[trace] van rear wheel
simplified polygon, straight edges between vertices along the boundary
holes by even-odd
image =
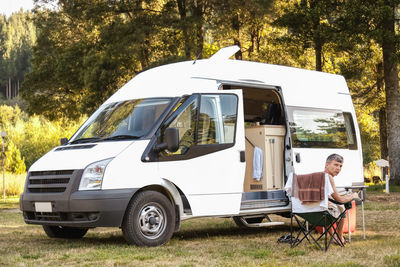
[[[81,238],[87,233],[88,229],[86,228],[66,227],[42,225],[43,228],[48,237],[53,238],[64,238],[77,239]]]
[[[126,241],[130,244],[134,244],[140,246],[157,246],[166,243],[173,235],[175,227],[175,210],[171,202],[167,197],[160,193],[155,191],[145,191],[139,193],[133,198],[129,204],[123,221],[122,228],[123,235]]]

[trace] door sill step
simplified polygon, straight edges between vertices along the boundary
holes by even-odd
[[[245,226],[250,227],[258,228],[261,227],[267,227],[272,226],[283,225],[286,223],[282,222],[267,222],[263,223],[256,223],[250,224],[246,223],[247,225]]]

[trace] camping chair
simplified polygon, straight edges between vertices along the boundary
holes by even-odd
[[[344,204],[345,209],[337,218],[333,216],[328,212],[328,198],[333,190],[330,184],[328,174],[325,175],[324,200],[313,204],[304,204],[297,198],[291,195],[293,176],[291,173],[287,182],[285,188],[292,201],[291,224],[290,244],[292,248],[298,246],[305,238],[309,243],[313,242],[322,250],[326,252],[333,240],[343,248],[344,244],[338,236],[336,229],[336,225],[339,225],[341,221],[345,216],[346,211],[351,208],[351,201],[346,203],[341,203],[331,199],[329,201],[339,205]],[[295,220],[299,227],[297,234],[294,233],[294,228],[293,226]],[[317,227],[322,228],[322,233],[317,233]]]

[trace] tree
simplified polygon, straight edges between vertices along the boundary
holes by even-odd
[[[275,1],[261,0],[242,1],[234,0],[233,1],[225,0],[217,2],[214,7],[214,12],[210,15],[208,27],[210,28],[211,36],[210,41],[219,43],[223,46],[232,45],[237,45],[241,48],[235,56],[236,59],[243,59],[260,60],[259,56],[260,50],[266,34],[265,29],[268,25],[269,19],[272,13],[272,8]]]
[[[341,15],[340,25],[342,34],[346,34],[350,38],[358,40],[361,35],[368,40],[375,42],[382,48],[383,68],[383,77],[385,89],[386,110],[388,142],[391,182],[400,184],[400,99],[398,69],[398,57],[397,52],[399,48],[399,36],[395,29],[395,10],[399,7],[400,1],[396,0],[380,0],[376,1],[372,0],[362,1],[346,1],[345,6]]]
[[[63,0],[55,1],[58,5],[58,10],[37,10],[34,19],[39,32],[37,44],[34,49],[33,68],[26,78],[21,88],[22,96],[29,104],[28,113],[40,113],[52,119],[65,115],[71,118],[76,118],[83,114],[91,113],[106,99],[135,74],[152,65],[162,54],[164,44],[160,41],[159,30],[157,23],[162,7],[158,7],[159,2],[135,1],[92,1],[88,0],[74,1]],[[36,1],[40,4],[48,1]]]
[[[217,32],[213,28],[216,16],[229,17],[220,23],[232,23],[228,13],[233,9],[239,16],[242,27],[253,30],[252,45],[260,40],[256,41],[264,13],[257,11],[266,0],[253,0],[243,8],[237,0],[233,3],[226,1],[221,2],[214,0],[180,0],[158,1],[135,0],[129,1],[105,1],[83,0],[76,1],[62,0],[37,0],[38,8],[35,12],[34,20],[38,30],[38,40],[34,50],[34,57],[32,61],[32,70],[26,77],[21,89],[22,97],[29,103],[28,112],[43,114],[52,120],[65,114],[71,118],[76,118],[83,114],[91,113],[116,90],[139,72],[155,66],[180,60],[191,60],[209,53],[213,49],[205,45],[204,37]],[[57,4],[58,10],[42,10],[39,5],[50,2]],[[244,27],[252,21],[251,15],[257,13],[257,27]],[[255,7],[250,3],[259,3]],[[250,46],[249,51],[255,49]]]
[[[2,74],[0,77],[0,90],[3,91],[5,98],[9,99],[18,95],[19,86],[23,79],[25,74],[30,70],[30,61],[32,54],[32,47],[36,40],[36,31],[31,18],[32,14],[29,12],[25,12],[21,11],[12,14],[8,19],[3,15],[0,16],[0,43],[2,44],[0,48],[0,73]]]
[[[322,71],[323,67],[323,51],[324,45],[332,41],[336,31],[332,23],[336,17],[338,12],[338,2],[334,0],[300,0],[298,1],[290,1],[284,9],[283,14],[274,21],[274,25],[288,28],[288,33],[282,40],[285,42],[294,42],[302,44],[304,50],[311,47],[315,50],[315,69],[318,71]]]
[[[350,37],[345,35],[337,39],[334,50],[341,51],[333,55],[337,70],[340,73],[345,77],[351,93],[356,110],[358,121],[361,131],[364,163],[367,164],[381,158],[387,158],[388,154],[386,128],[387,130],[385,92],[384,88],[383,75],[382,53],[378,44],[372,43],[364,38],[358,42],[354,42]]]

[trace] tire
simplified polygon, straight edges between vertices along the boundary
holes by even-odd
[[[122,227],[123,235],[128,244],[140,246],[159,246],[169,241],[173,234],[175,229],[175,210],[171,202],[167,197],[160,193],[155,191],[145,191],[139,193],[133,198],[129,204],[123,220]]]
[[[238,216],[234,216],[233,219],[237,226],[241,228],[248,228],[248,226],[242,221],[243,217]],[[245,218],[244,220],[249,224],[261,223],[265,217],[255,217],[251,218]]]
[[[88,229],[86,228],[65,227],[57,226],[52,226],[42,225],[43,228],[48,237],[53,238],[58,238],[77,239],[81,238],[87,233]]]

